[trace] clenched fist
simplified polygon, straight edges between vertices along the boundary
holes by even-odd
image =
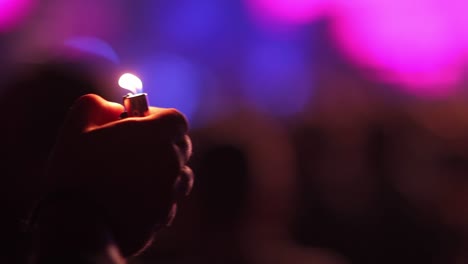
[[[68,232],[67,225],[71,229],[84,230],[77,233],[77,240],[91,238],[93,234],[80,238],[80,234],[92,232],[93,228],[102,227],[106,228],[123,256],[134,255],[145,247],[158,229],[168,224],[175,214],[177,201],[189,194],[193,184],[193,175],[191,170],[186,164],[191,155],[191,142],[187,135],[188,125],[184,116],[174,109],[150,108],[150,115],[144,117],[120,119],[119,116],[124,110],[122,105],[107,101],[96,95],[90,94],[82,97],[74,104],[67,118],[50,160],[50,164],[47,172],[46,197],[38,213],[38,225],[43,237],[48,237],[48,232],[56,233],[53,240],[61,239],[60,232]],[[61,223],[60,231],[54,231],[56,221]]]

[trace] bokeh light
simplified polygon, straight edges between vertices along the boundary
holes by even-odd
[[[308,23],[319,16],[324,12],[329,1],[327,0],[245,0],[248,8],[249,8],[253,16],[261,20],[275,22],[279,22],[289,24],[303,24]]]
[[[333,33],[339,45],[352,60],[362,66],[377,69],[379,77],[385,80],[401,84],[403,88],[413,93],[434,96],[444,95],[452,92],[453,84],[459,80],[464,46],[456,32],[454,25],[447,17],[450,13],[444,5],[449,5],[444,1],[426,1],[422,0],[406,1],[383,1],[361,0],[348,1],[341,0],[337,2]]]
[[[285,40],[266,37],[257,40],[246,54],[243,68],[243,87],[245,95],[256,105],[266,111],[281,116],[285,116],[300,112],[309,101],[312,91],[312,74],[310,67],[307,63],[307,57],[298,43],[292,40]]]
[[[451,0],[449,5],[445,1],[439,0],[441,4],[440,10],[444,10],[443,15],[449,19],[460,45],[463,45],[464,48],[465,60],[468,59],[468,17],[467,13],[468,9],[468,1],[464,0]]]
[[[160,30],[165,41],[170,41],[174,44],[185,47],[193,47],[202,44],[207,44],[208,40],[214,41],[216,36],[223,32],[228,12],[224,12],[222,2],[215,0],[201,0],[197,1],[185,0],[173,2],[173,3],[165,8],[164,13],[159,14],[160,18],[155,25]]]
[[[103,39],[111,39],[116,32],[124,30],[125,20],[121,18],[122,10],[122,0],[102,0],[98,1],[90,0],[70,0],[68,1],[59,1],[41,10],[41,16],[47,18],[39,21],[30,27],[31,34],[35,37],[32,41],[40,43],[43,46],[53,46],[61,44],[67,39],[79,36],[86,36],[97,37]]]
[[[176,108],[185,114],[190,121],[193,117],[201,100],[200,95],[202,87],[203,75],[200,69],[182,57],[171,54],[160,54],[156,56],[143,59],[141,64],[138,67],[138,72],[145,86],[144,91],[148,94],[151,105],[162,107]]]
[[[0,0],[0,32],[7,31],[11,30],[27,16],[35,4],[36,0]]]
[[[68,39],[64,42],[65,46],[69,47],[73,49],[100,57],[108,60],[114,63],[119,63],[119,58],[117,54],[110,44],[101,39],[95,37],[85,36],[76,36]]]

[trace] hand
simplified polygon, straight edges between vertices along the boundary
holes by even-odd
[[[155,231],[168,223],[175,214],[177,201],[189,194],[193,184],[193,175],[191,170],[186,164],[191,154],[191,143],[187,134],[188,126],[185,117],[174,109],[150,108],[151,113],[148,117],[119,119],[119,116],[124,110],[122,105],[106,101],[97,95],[85,95],[75,103],[65,123],[50,161],[47,183],[47,192],[68,192],[83,195],[102,209],[102,213],[121,252],[125,256],[133,255],[142,249],[152,237]]]

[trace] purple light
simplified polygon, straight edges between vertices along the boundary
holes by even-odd
[[[328,1],[326,0],[246,0],[249,8],[255,17],[259,18],[262,20],[270,20],[277,21],[289,24],[304,24],[309,22],[322,14]]]
[[[307,56],[305,56],[304,51],[297,43],[291,40],[285,41],[266,37],[256,41],[246,55],[243,68],[243,87],[245,96],[255,104],[260,109],[278,116],[288,116],[296,114],[302,111],[311,98],[313,89],[311,71],[307,64]]]
[[[0,32],[7,31],[11,29],[19,23],[26,17],[31,10],[35,3],[35,0],[0,0]]]
[[[34,28],[35,34],[38,37],[36,41],[42,45],[61,45],[67,39],[73,38],[78,35],[85,36],[91,36],[108,39],[112,39],[114,35],[121,30],[124,29],[122,25],[125,21],[121,11],[122,5],[122,0],[102,0],[98,1],[90,0],[70,0],[68,1],[56,1],[48,7],[44,9],[43,13]]]
[[[202,44],[206,45],[207,40],[214,40],[218,37],[217,35],[223,32],[227,20],[224,8],[220,1],[212,0],[203,0],[193,1],[189,0],[187,1],[182,1],[174,2],[164,14],[159,15],[160,19],[154,20],[156,25],[161,28],[164,38],[167,38],[175,44],[180,45],[184,47]],[[159,9],[155,9],[155,11],[160,11]]]
[[[90,54],[92,54],[106,59],[114,63],[119,63],[119,58],[117,54],[110,44],[101,39],[95,37],[85,36],[76,36],[68,39],[64,42],[64,45],[73,49]]]
[[[433,96],[438,96],[447,94],[454,91],[447,87],[456,83],[460,78],[464,50],[468,47],[460,37],[462,33],[456,25],[466,30],[468,26],[468,19],[459,13],[468,9],[459,7],[457,24],[452,15],[458,13],[446,7],[450,4],[445,1],[426,1],[422,0],[404,1],[383,0],[379,1],[367,0],[355,0],[351,1],[337,0],[336,21],[333,34],[344,51],[351,59],[362,66],[377,69],[380,73],[380,77],[392,82],[403,84],[409,92]],[[460,4],[464,0],[459,0]]]
[[[154,105],[161,107],[170,107],[177,108],[186,115],[188,119],[194,123],[193,117],[198,108],[201,101],[201,91],[203,86],[204,76],[200,68],[184,58],[174,54],[158,54],[157,56],[145,57],[139,64],[137,71],[143,82],[143,91],[148,93],[150,102]]]
[[[464,0],[451,0],[450,5],[442,3],[443,7],[447,10],[445,13],[447,17],[451,20],[453,28],[456,30],[457,38],[459,39],[459,43],[464,46],[465,52],[464,51],[465,56],[468,55],[468,17],[467,13],[468,9],[468,1]]]

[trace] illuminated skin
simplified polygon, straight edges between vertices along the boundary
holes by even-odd
[[[149,117],[118,119],[123,110],[123,106],[117,103],[109,102],[98,96],[90,94],[80,98],[71,109],[51,158],[47,181],[47,193],[61,192],[74,195],[79,199],[73,199],[68,203],[66,199],[57,205],[47,206],[45,210],[39,212],[39,232],[46,235],[38,240],[41,248],[45,241],[52,244],[45,247],[45,252],[38,252],[42,256],[49,256],[62,250],[70,251],[70,245],[77,247],[84,247],[83,251],[92,254],[96,253],[91,250],[115,252],[115,246],[108,241],[89,249],[89,245],[100,237],[112,237],[121,254],[125,257],[136,254],[146,247],[151,240],[155,231],[170,222],[175,213],[176,203],[190,192],[193,182],[193,174],[186,164],[191,154],[191,142],[186,134],[188,127],[186,119],[176,110],[151,107]],[[78,232],[78,237],[67,237],[53,225],[57,220],[73,231],[77,229],[92,233],[83,236]],[[80,248],[76,248],[76,254],[80,254]],[[65,219],[56,220],[57,215]],[[91,219],[101,219],[96,222]]]

